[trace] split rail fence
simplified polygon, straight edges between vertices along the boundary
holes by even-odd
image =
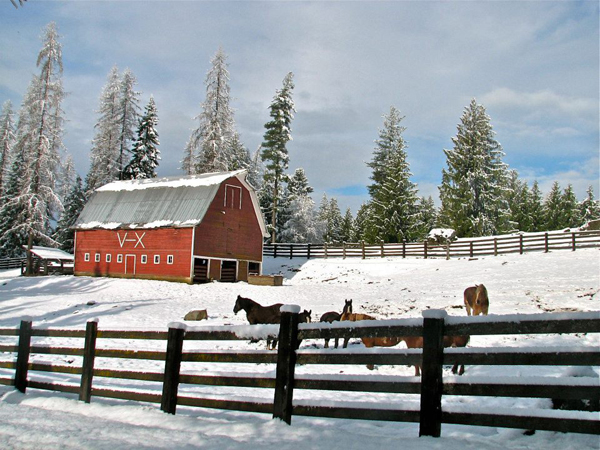
[[[286,243],[266,244],[263,249],[264,256],[292,258],[297,257],[303,258],[358,257],[364,259],[370,257],[384,257],[391,256],[433,258],[460,257],[473,257],[515,253],[540,252],[548,252],[554,250],[570,250],[574,251],[578,249],[600,247],[600,231],[585,231],[567,232],[555,231],[557,232],[534,233],[498,236],[488,238],[466,239],[459,239],[451,243],[449,247],[425,241],[421,242],[381,243],[375,245],[362,242],[358,243],[326,244],[292,244]]]
[[[444,311],[424,311],[423,318],[322,324],[298,324],[298,314],[288,306],[282,313],[282,325],[261,326],[235,326],[186,328],[170,325],[168,331],[137,331],[99,330],[97,321],[89,321],[85,329],[54,329],[33,327],[31,321],[22,321],[19,328],[0,328],[2,341],[12,340],[12,344],[0,343],[0,353],[6,354],[0,364],[0,384],[12,386],[24,393],[28,387],[78,394],[81,401],[90,402],[93,396],[146,402],[159,403],[164,412],[175,414],[177,406],[213,408],[271,414],[291,424],[292,416],[305,416],[411,422],[419,423],[419,435],[440,436],[442,423],[600,434],[600,421],[597,414],[580,418],[565,418],[560,411],[528,409],[523,413],[500,414],[481,411],[482,400],[477,411],[453,411],[451,407],[442,408],[442,396],[485,396],[572,399],[584,399],[597,403],[600,398],[598,378],[581,378],[576,381],[557,377],[515,377],[515,382],[488,377],[454,377],[444,380],[443,366],[453,364],[515,366],[600,366],[600,348],[594,347],[443,348],[443,336],[587,333],[600,333],[600,316],[599,312],[477,317],[447,317]],[[330,406],[311,405],[307,400],[294,402],[294,390],[313,390],[369,392],[420,395],[420,409],[377,408],[377,404],[362,408],[344,406],[343,401]],[[383,337],[389,336],[424,336],[424,349],[298,349],[299,340],[350,337]],[[301,365],[354,365],[373,364],[388,365],[422,365],[422,377],[365,377],[346,375],[295,375],[295,367]],[[257,401],[205,398],[177,393],[183,385],[223,386],[274,389],[273,401]],[[278,352],[264,350],[224,351],[184,350],[184,343],[190,341],[248,340],[252,336],[264,338],[268,335],[279,337]],[[275,377],[252,374],[222,374],[202,375],[189,371],[190,363],[219,363],[276,364]],[[98,367],[97,358],[119,358],[133,361],[150,360],[164,365],[164,369],[151,372],[136,370],[116,370]],[[97,386],[94,381],[100,377],[158,383],[154,388],[117,389]],[[82,357],[82,366],[75,366],[51,362],[31,362],[31,355],[58,355],[62,358]],[[131,341],[157,340],[166,351],[133,350]],[[79,340],[82,345],[54,346],[31,343],[40,338]],[[59,373],[77,375],[81,381],[77,384],[51,379]],[[105,341],[121,341],[125,344],[116,349],[96,345]]]

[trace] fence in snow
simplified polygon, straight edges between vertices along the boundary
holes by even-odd
[[[353,257],[383,257],[392,256],[429,258],[434,257],[473,257],[515,253],[538,252],[548,252],[554,250],[573,250],[587,248],[600,247],[600,231],[555,231],[553,232],[520,234],[471,239],[458,239],[449,246],[440,245],[425,241],[421,242],[383,243],[370,245],[363,242],[357,243],[327,244],[292,244],[286,243],[266,244],[263,249],[264,256],[291,258],[296,257],[304,258]]]
[[[597,378],[580,378],[575,381],[556,377],[503,379],[467,377],[444,380],[443,364],[503,365],[600,366],[600,351],[597,347],[583,348],[479,348],[443,349],[443,336],[527,334],[600,333],[600,316],[598,312],[457,318],[446,316],[444,311],[424,312],[424,318],[325,324],[298,324],[298,313],[285,310],[280,326],[171,327],[166,331],[137,331],[99,330],[97,321],[89,321],[85,330],[36,328],[30,321],[22,321],[19,328],[0,328],[0,338],[17,340],[11,344],[0,344],[0,352],[15,355],[17,360],[0,361],[0,369],[14,369],[14,376],[0,376],[0,384],[11,385],[23,393],[27,388],[46,389],[78,394],[81,401],[90,402],[94,396],[158,403],[163,411],[174,414],[178,405],[214,408],[272,414],[290,424],[293,415],[354,419],[414,422],[419,423],[419,435],[440,436],[442,423],[600,434],[600,420],[595,412],[589,418],[564,417],[560,411],[527,409],[524,413],[510,412],[455,410],[441,407],[442,396],[485,396],[514,397],[600,400],[600,388]],[[347,406],[342,400],[331,406],[310,405],[310,401],[294,402],[294,391],[299,389],[371,392],[420,395],[420,409],[384,408]],[[422,377],[383,377],[294,375],[296,364],[344,364],[422,365]],[[347,337],[381,337],[424,336],[424,349],[297,349],[299,340]],[[273,402],[207,398],[178,394],[181,385],[200,385],[274,389]],[[251,337],[264,338],[270,335],[279,337],[278,351],[184,351],[184,343],[191,341],[247,340]],[[221,363],[276,364],[276,377],[229,374],[199,375],[188,370],[191,363]],[[115,358],[164,362],[164,371],[117,370],[98,367],[97,358]],[[142,381],[147,388],[121,389],[94,386],[94,380],[100,378]],[[62,355],[82,357],[82,366],[67,365],[51,362],[31,362],[31,355]],[[32,344],[32,338],[82,339],[80,346],[53,346]],[[166,351],[132,350],[132,340],[166,341]],[[54,379],[57,373],[76,375],[80,380],[79,385]],[[120,348],[106,347],[106,342],[125,342]]]

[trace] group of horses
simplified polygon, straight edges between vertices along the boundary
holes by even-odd
[[[263,306],[253,300],[238,296],[233,310],[235,314],[242,310],[246,312],[247,319],[250,324],[280,324],[282,302],[268,306]],[[464,304],[468,315],[488,315],[489,299],[486,287],[482,284],[465,288],[464,295]],[[402,337],[362,337],[361,339],[365,347],[369,348],[376,347],[392,347],[404,341],[409,349],[423,347],[423,336],[404,336]],[[361,313],[353,313],[352,304],[352,299],[346,300],[341,313],[330,311],[323,314],[320,318],[320,322],[349,321],[376,320],[375,317]],[[464,335],[462,336],[444,336],[443,343],[444,347],[465,347],[469,341],[470,336]],[[299,323],[310,322],[312,311],[303,310],[299,315]],[[452,369],[452,373],[460,375],[464,374],[464,365],[455,364]],[[277,340],[267,340],[267,349],[276,349]],[[415,376],[420,376],[420,368],[417,364],[415,368]],[[347,347],[350,338],[344,338],[343,348]],[[329,348],[329,339],[325,339],[324,347]],[[338,338],[335,338],[335,348],[338,348]],[[373,369],[374,365],[367,365],[368,369]]]

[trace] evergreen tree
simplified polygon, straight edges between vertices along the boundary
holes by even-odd
[[[289,213],[289,219],[286,221],[280,234],[282,241],[293,243],[313,243],[320,242],[321,238],[319,232],[318,222],[315,216],[315,204],[311,197],[307,195],[292,196],[290,202],[288,209]]]
[[[4,191],[4,187],[10,164],[10,160],[15,139],[15,132],[13,116],[12,103],[8,99],[3,105],[2,111],[0,114],[0,199]]]
[[[262,187],[263,169],[262,161],[260,157],[260,146],[254,153],[251,158],[248,168],[247,167],[248,172],[246,180],[255,190],[260,191]]]
[[[230,78],[227,66],[227,56],[220,47],[211,60],[211,68],[207,74],[205,82],[206,88],[206,98],[202,105],[202,112],[194,119],[199,121],[199,127],[193,131],[186,147],[181,167],[194,173],[216,172],[230,170],[230,164],[237,160],[235,153],[239,153],[240,143],[235,129],[233,109],[229,106],[231,100],[229,82]]]
[[[270,116],[272,120],[265,124],[266,131],[264,135],[261,157],[265,163],[264,184],[269,186],[271,190],[270,206],[271,242],[276,243],[277,223],[277,217],[280,212],[283,191],[283,183],[287,180],[286,172],[289,162],[288,151],[286,147],[287,143],[291,138],[291,123],[295,110],[292,98],[293,82],[293,75],[290,71],[284,79],[282,89],[278,90],[270,106]]]
[[[419,233],[417,226],[418,217],[417,204],[416,185],[410,181],[411,175],[406,152],[407,145],[401,134],[405,129],[399,125],[402,119],[397,109],[391,106],[389,115],[384,116],[384,128],[380,132],[373,160],[369,165],[373,170],[371,178],[374,182],[369,188],[371,196],[371,217],[369,222],[367,234],[370,241],[400,242],[404,239],[411,240],[416,238]]]
[[[3,206],[0,218],[4,225],[1,241],[10,237],[27,235],[27,241],[19,244],[27,244],[28,253],[27,274],[32,272],[32,257],[30,250],[34,244],[42,243],[48,245],[56,244],[51,237],[50,224],[53,212],[61,209],[62,205],[55,191],[55,182],[59,165],[58,149],[62,147],[62,113],[61,106],[64,96],[62,84],[62,52],[55,23],[50,23],[44,30],[42,48],[37,59],[37,65],[40,69],[40,75],[33,77],[21,108],[17,131],[17,161],[22,164],[20,167],[12,166],[15,171],[12,176],[21,178],[19,189]],[[5,213],[12,209],[10,213],[16,221],[11,223]]]
[[[90,167],[85,182],[85,190],[88,197],[97,188],[119,178],[119,171],[117,162],[119,157],[119,139],[120,131],[118,119],[121,79],[118,69],[115,65],[109,74],[107,82],[103,88],[100,99],[100,105],[97,112],[100,116],[95,126],[95,135],[92,141],[92,146],[90,154]]]
[[[289,178],[287,186],[289,194],[290,199],[294,199],[298,197],[310,195],[314,190],[308,183],[308,179],[303,168],[299,168],[295,170],[293,175]]]
[[[580,215],[582,219],[582,223],[587,223],[592,220],[600,219],[600,202],[595,199],[593,191],[593,187],[590,185],[587,191],[587,197],[581,202],[580,207]]]
[[[562,217],[563,219],[562,206],[562,196],[559,183],[555,181],[543,205],[544,224],[546,230],[557,230],[564,227]]]
[[[418,213],[417,230],[417,234],[416,238],[419,240],[426,238],[430,231],[436,227],[437,219],[438,214],[432,196],[427,197],[429,198],[421,197],[417,207]]]
[[[157,177],[156,170],[159,164],[160,156],[158,134],[156,128],[158,121],[157,111],[153,96],[151,96],[143,116],[140,120],[137,132],[137,137],[132,151],[133,157],[123,171],[123,179],[140,179],[153,178]]]
[[[369,241],[366,237],[366,230],[370,215],[370,203],[363,203],[357,212],[356,217],[354,221],[353,231],[353,235],[352,240],[355,242],[365,241]]]
[[[321,223],[322,231],[322,241],[328,243],[341,243],[341,231],[342,217],[337,201],[334,197],[330,201],[324,193],[319,209],[318,219]]]
[[[530,231],[532,226],[532,220],[530,208],[530,195],[527,183],[519,180],[517,171],[511,170],[509,174],[507,197],[510,213],[510,222],[513,228],[515,228],[521,231]]]
[[[81,178],[78,174],[70,192],[66,198],[64,211],[58,224],[53,237],[59,245],[59,248],[70,253],[74,253],[74,237],[75,233],[72,228],[86,203],[86,198]]]
[[[574,228],[583,225],[582,218],[580,214],[580,207],[571,184],[569,184],[563,193],[561,200],[561,228],[564,227]]]
[[[523,231],[537,232],[545,231],[545,217],[543,203],[543,197],[537,181],[534,181],[530,193],[528,200],[528,209],[531,221],[529,229]]]
[[[347,209],[342,219],[340,226],[340,240],[343,242],[353,242],[353,238],[355,234],[354,231],[354,219],[350,208]]]
[[[119,133],[118,136],[118,149],[117,170],[119,175],[119,179],[123,179],[123,170],[128,159],[127,155],[130,151],[133,142],[135,138],[135,131],[139,121],[139,99],[140,93],[134,90],[137,81],[134,75],[129,69],[125,69],[121,82],[119,94],[119,101],[117,113],[117,121]]]
[[[459,237],[466,237],[490,235],[506,231],[510,225],[508,221],[509,213],[506,199],[507,167],[502,161],[503,153],[500,145],[495,139],[489,116],[486,113],[485,108],[473,99],[462,115],[458,130],[457,136],[452,138],[454,145],[452,150],[445,150],[448,168],[443,170],[442,183],[439,189],[442,205],[440,213],[441,225],[454,229]]]

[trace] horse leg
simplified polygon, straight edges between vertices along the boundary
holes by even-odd
[[[324,349],[325,348],[329,348],[329,339],[325,339]]]
[[[413,366],[415,367],[415,376],[420,376],[420,366],[418,365]]]
[[[366,367],[370,370],[374,370],[375,366],[372,364],[367,364],[367,366]]]
[[[344,338],[343,348],[347,348],[349,342],[349,338]]]
[[[458,370],[458,375],[461,376],[463,375],[465,370],[464,365],[461,365],[459,371]]]
[[[334,347],[335,348],[337,349],[339,344],[339,338],[335,338],[335,342]]]

